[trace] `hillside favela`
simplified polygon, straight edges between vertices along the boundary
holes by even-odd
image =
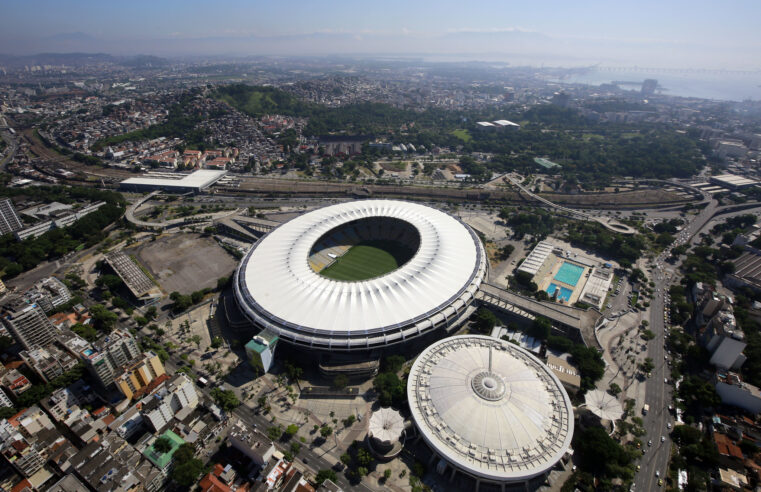
[[[43,1],[0,4],[0,492],[544,492],[761,491],[761,47],[759,2],[565,2],[560,0],[460,2],[150,1]]]

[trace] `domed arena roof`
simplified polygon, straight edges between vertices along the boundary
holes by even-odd
[[[573,410],[570,400],[561,383],[548,367],[528,352],[511,343],[485,336],[468,335],[446,338],[430,346],[418,356],[409,375],[407,393],[413,419],[427,443],[453,466],[472,476],[496,482],[524,481],[541,474],[553,467],[568,449],[573,435]]]

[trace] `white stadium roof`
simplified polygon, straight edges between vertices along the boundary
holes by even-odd
[[[568,450],[573,434],[573,409],[569,397],[552,371],[535,357],[512,343],[484,336],[467,335],[446,338],[430,346],[420,354],[413,365],[408,378],[407,394],[413,419],[428,445],[453,466],[471,476],[497,482],[524,481],[549,471]]]
[[[458,319],[473,300],[486,272],[486,259],[482,244],[473,231],[457,219],[441,211],[420,204],[391,200],[364,200],[328,206],[297,217],[279,227],[260,240],[243,259],[236,274],[235,288],[239,306],[247,317],[261,327],[276,332],[283,340],[297,345],[336,350],[362,350],[370,347],[391,345],[428,332]],[[308,260],[313,245],[324,235],[335,228],[359,219],[389,216],[404,221],[419,231],[420,239],[418,250],[406,264],[382,276],[362,281],[340,281],[321,276],[310,267]]]
[[[227,174],[227,171],[219,170],[198,170],[189,174],[175,174],[170,177],[137,177],[124,180],[120,184],[125,187],[150,187],[168,189],[175,188],[190,189],[188,188],[203,189],[214,183]]]

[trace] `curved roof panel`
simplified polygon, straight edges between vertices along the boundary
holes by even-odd
[[[274,230],[257,243],[242,261],[237,274],[236,292],[244,310],[262,324],[279,331],[289,329],[303,336],[337,337],[382,336],[386,333],[430,318],[466,294],[471,297],[485,274],[485,255],[480,241],[473,231],[457,219],[441,211],[420,204],[391,200],[366,200],[337,204],[313,211],[293,219]],[[354,220],[374,217],[391,217],[405,221],[416,228],[420,235],[420,245],[414,256],[405,264],[386,275],[363,281],[338,281],[321,276],[310,267],[308,258],[314,244],[328,231]]]
[[[573,435],[573,409],[569,398],[558,379],[542,362],[528,352],[508,342],[478,335],[467,335],[446,338],[428,347],[416,360],[409,375],[407,391],[412,415],[423,436],[432,448],[454,466],[473,476],[495,481],[522,481],[541,474],[553,467],[568,449]]]

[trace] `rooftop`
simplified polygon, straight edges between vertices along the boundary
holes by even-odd
[[[569,398],[558,379],[549,368],[531,354],[511,343],[484,336],[468,335],[446,338],[428,347],[416,360],[410,372],[407,389],[412,416],[427,443],[452,465],[478,477],[498,481],[514,481],[525,480],[541,474],[553,467],[569,448],[573,432],[573,409]]]
[[[185,443],[183,439],[169,429],[160,436],[165,437],[170,441],[172,447],[171,450],[165,453],[160,453],[155,450],[152,444],[143,451],[143,455],[160,469],[164,469],[171,460],[174,453],[179,447]]]
[[[194,188],[203,189],[213,184],[225,175],[228,171],[216,170],[199,170],[189,174],[169,174],[158,177],[148,177],[130,178],[121,182],[122,186],[152,186],[158,188]]]

